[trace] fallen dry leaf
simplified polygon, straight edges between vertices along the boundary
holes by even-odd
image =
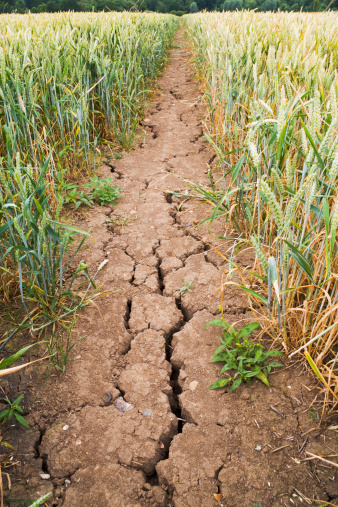
[[[214,494],[214,497],[217,502],[220,502],[221,500],[221,494]]]

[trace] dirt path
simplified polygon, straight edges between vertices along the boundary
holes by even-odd
[[[219,297],[212,297],[219,286],[224,267],[222,259],[201,240],[208,228],[194,229],[194,225],[208,214],[207,206],[192,200],[181,204],[177,198],[171,199],[164,191],[187,187],[173,173],[207,185],[207,166],[213,156],[203,138],[202,122],[205,112],[189,65],[187,48],[178,47],[173,50],[168,68],[159,82],[163,94],[152,103],[144,124],[148,132],[144,141],[128,156],[110,162],[101,169],[105,176],[113,176],[125,192],[116,209],[94,210],[82,225],[92,228],[96,242],[84,254],[89,266],[96,267],[106,258],[109,262],[99,275],[106,288],[120,289],[99,302],[102,319],[94,308],[84,313],[77,330],[87,336],[76,348],[78,361],[71,364],[64,376],[54,375],[45,382],[43,375],[37,384],[33,367],[22,374],[20,390],[27,389],[26,405],[31,410],[27,418],[33,429],[24,433],[19,429],[21,457],[20,481],[14,483],[11,497],[54,491],[54,504],[67,507],[164,506],[205,507],[221,505],[231,507],[309,505],[299,495],[327,500],[338,497],[334,468],[312,461],[302,461],[306,451],[335,454],[334,432],[318,430],[307,409],[313,396],[308,390],[312,380],[294,368],[272,375],[271,390],[258,383],[251,388],[241,387],[233,393],[211,392],[207,387],[218,378],[219,365],[208,364],[219,341],[219,330],[201,327],[218,313]],[[228,289],[225,300],[225,312],[229,323],[251,318],[243,295]],[[192,283],[192,292],[187,291],[181,296],[182,280]],[[244,252],[236,260],[246,265],[253,260]],[[124,414],[125,402],[133,405]],[[130,218],[123,227],[121,216]],[[183,43],[181,31],[175,42]],[[223,241],[223,252],[229,246]]]

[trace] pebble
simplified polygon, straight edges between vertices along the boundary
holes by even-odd
[[[261,451],[262,449],[261,445],[256,445],[255,450],[257,451]]]
[[[144,416],[150,416],[153,412],[153,410],[151,409],[146,409],[143,413]]]
[[[189,227],[193,224],[190,222],[186,224],[186,227]]]
[[[116,400],[115,405],[115,407],[123,414],[127,411],[133,409],[134,407],[133,405],[126,402],[123,398],[124,397],[120,397]]]
[[[112,394],[110,392],[106,392],[105,394],[104,392],[103,399],[104,403],[106,403],[106,404],[110,402],[112,399]]]
[[[50,475],[48,474],[40,474],[41,479],[46,480],[50,479]]]
[[[190,382],[189,386],[189,390],[192,391],[194,391],[198,385],[198,381],[195,380],[195,381]]]
[[[65,425],[64,427],[63,425],[63,430],[67,430],[69,427],[69,425]]]

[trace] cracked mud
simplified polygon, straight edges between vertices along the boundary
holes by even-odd
[[[251,388],[242,386],[235,392],[209,391],[208,386],[217,379],[220,366],[208,363],[219,343],[219,330],[211,328],[203,329],[204,324],[218,314],[220,301],[218,290],[224,269],[224,260],[202,240],[208,233],[208,225],[195,229],[194,224],[207,217],[210,210],[206,204],[172,197],[167,191],[185,190],[185,183],[178,176],[208,186],[208,165],[213,163],[215,156],[203,139],[202,120],[206,114],[188,62],[189,55],[180,31],[176,41],[183,46],[172,51],[168,67],[159,81],[161,96],[155,97],[143,125],[146,135],[134,150],[119,160],[109,160],[100,168],[103,176],[112,176],[124,190],[117,209],[104,208],[92,211],[80,225],[92,229],[95,240],[83,254],[93,272],[105,258],[109,261],[96,280],[108,289],[120,289],[99,301],[99,308],[86,309],[77,327],[78,336],[87,335],[76,347],[77,360],[70,364],[65,375],[51,374],[47,381],[42,367],[29,367],[21,374],[20,393],[24,390],[30,430],[13,429],[12,435],[19,449],[21,465],[14,478],[10,497],[15,498],[54,492],[49,505],[70,507],[141,506],[210,507],[220,505],[229,507],[261,505],[265,507],[306,505],[301,496],[336,503],[338,495],[336,470],[303,460],[306,451],[328,455],[338,448],[335,433],[329,430],[318,430],[307,409],[313,398],[313,380],[294,366],[271,376],[271,389],[256,382]],[[224,295],[224,314],[229,323],[246,322],[252,317],[244,294],[228,287]],[[207,241],[226,254],[232,243],[211,238]],[[248,265],[253,261],[251,252],[239,252],[236,262]],[[114,404],[121,396],[130,409],[120,412]],[[225,235],[221,224],[215,224],[214,236]],[[183,281],[191,284],[192,292],[181,293]],[[120,216],[129,217],[129,222],[123,226],[116,220]],[[40,473],[49,474],[50,480],[41,480]]]

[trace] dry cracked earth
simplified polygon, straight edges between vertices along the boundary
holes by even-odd
[[[320,427],[308,408],[314,396],[313,379],[298,367],[290,365],[272,376],[270,389],[259,383],[230,392],[208,390],[209,385],[217,379],[220,365],[208,363],[219,343],[219,329],[202,327],[219,312],[220,297],[218,291],[225,267],[224,260],[207,243],[226,253],[232,244],[209,237],[206,243],[207,226],[194,227],[211,212],[205,203],[173,196],[169,191],[184,191],[187,187],[180,177],[208,186],[208,164],[212,164],[213,154],[203,138],[203,119],[206,113],[189,62],[189,53],[180,31],[168,65],[158,83],[161,91],[153,100],[143,125],[146,134],[132,152],[119,160],[108,159],[101,169],[103,177],[112,176],[124,191],[117,207],[92,210],[79,225],[92,231],[95,242],[91,242],[83,254],[93,273],[102,261],[109,260],[96,279],[108,289],[119,289],[99,301],[97,308],[86,309],[79,321],[76,332],[87,336],[77,344],[75,360],[63,376],[54,373],[46,380],[44,367],[31,366],[22,372],[17,390],[24,393],[30,431],[13,426],[9,437],[17,449],[18,467],[12,472],[12,489],[7,493],[9,498],[32,497],[52,491],[48,505],[71,507],[139,507],[144,506],[211,507],[320,505],[320,500],[338,504],[337,469],[320,460],[306,460],[309,452],[326,456],[337,454],[337,434],[329,423]],[[244,295],[228,286],[224,295],[224,314],[229,322],[247,323],[252,317]],[[236,262],[245,266],[253,262],[251,251],[244,251],[237,256]],[[193,289],[181,294],[182,280]],[[214,235],[224,235],[221,223]]]

